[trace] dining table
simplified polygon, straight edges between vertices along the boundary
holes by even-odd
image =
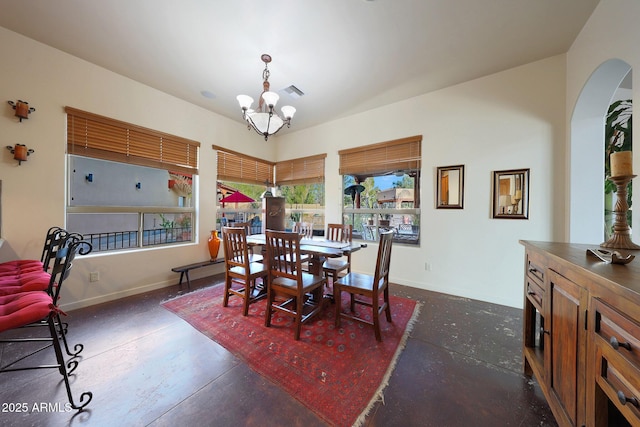
[[[365,243],[355,242],[343,242],[326,239],[320,236],[314,236],[312,237],[302,237],[300,241],[300,250],[301,254],[306,254],[310,256],[309,265],[309,273],[316,275],[322,275],[322,266],[326,258],[338,257],[345,256],[367,246]],[[247,245],[252,246],[262,246],[266,245],[266,234],[255,234],[247,236]]]
[[[353,242],[344,242],[329,240],[319,236],[314,236],[310,237],[302,237],[300,241],[300,253],[310,255],[308,266],[308,273],[319,276],[323,275],[322,266],[326,258],[334,258],[348,255],[361,249],[367,247],[367,243]],[[266,234],[247,235],[247,245],[251,247],[266,245]],[[254,299],[266,296],[266,287],[264,283],[256,284],[254,292]],[[324,300],[333,300],[332,292],[324,295]]]

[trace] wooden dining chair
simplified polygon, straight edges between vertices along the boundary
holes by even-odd
[[[237,228],[239,227],[244,228],[247,236],[251,235],[251,222],[234,222],[231,226]],[[263,262],[263,258],[264,258],[262,254],[254,254],[254,248],[250,246],[249,251],[250,262]]]
[[[388,322],[392,322],[389,300],[389,270],[393,237],[393,231],[380,232],[379,246],[374,276],[358,273],[349,273],[335,282],[333,288],[336,314],[335,325],[339,329],[343,317],[373,326],[377,340],[382,341],[380,325],[380,314],[384,311]],[[355,308],[356,304],[370,307],[372,311],[371,322],[364,317],[358,317]],[[350,305],[351,315],[342,311],[341,300],[342,291],[349,293],[351,298]],[[384,303],[380,304],[380,294],[383,298]]]
[[[308,222],[295,222],[293,226],[293,230],[292,231],[297,233],[301,235],[306,238],[312,238],[313,236],[313,224]]]
[[[324,274],[327,279],[331,279],[331,283],[336,281],[340,273],[346,270],[348,274],[351,270],[351,253],[349,252],[346,257],[336,258],[329,258],[323,263],[322,267]],[[328,224],[326,239],[331,241],[347,243],[352,243],[352,233],[353,229],[352,225],[334,224]]]
[[[223,306],[227,308],[230,295],[235,295],[243,298],[243,315],[247,317],[250,304],[265,296],[255,294],[256,288],[256,279],[261,278],[264,285],[268,274],[267,268],[263,263],[257,262],[251,262],[251,258],[246,239],[246,230],[242,227],[223,227],[222,232],[225,257],[225,290],[223,300]]]
[[[271,317],[274,312],[279,312],[294,318],[295,330],[294,334],[295,340],[299,340],[302,325],[321,311],[323,303],[323,297],[322,293],[325,277],[310,274],[303,271],[301,266],[300,245],[301,236],[295,232],[270,231],[266,230],[266,252],[269,271],[267,293],[267,305],[265,315],[265,326],[269,327],[271,323]]]
[[[313,239],[313,224],[308,222],[295,222],[292,231],[299,234],[302,238]],[[311,257],[306,254],[301,254],[301,259],[304,272],[305,271],[309,272],[309,267],[308,263]]]

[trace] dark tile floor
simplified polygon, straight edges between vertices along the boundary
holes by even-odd
[[[95,395],[87,410],[75,415],[64,410],[67,398],[57,370],[0,373],[0,425],[5,426],[253,426],[324,426],[323,422],[296,400],[253,371],[223,348],[159,305],[163,301],[179,294],[178,286],[174,286],[149,293],[70,312],[68,317],[70,342],[85,344],[83,358],[72,380],[74,394],[89,390]],[[421,313],[384,394],[384,402],[376,405],[367,418],[365,426],[556,426],[555,421],[537,383],[522,374],[521,340],[522,322],[520,310],[402,286],[392,286],[393,293],[416,299],[423,303]],[[18,351],[16,344],[0,344],[0,360],[5,361]],[[193,288],[208,286],[223,279],[219,276],[192,281]],[[48,350],[35,357],[44,361],[53,359],[53,352]],[[27,412],[16,412],[16,404],[26,404]],[[41,411],[34,411],[41,403],[50,404]]]

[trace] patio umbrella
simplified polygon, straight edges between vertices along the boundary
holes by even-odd
[[[362,185],[358,184],[354,184],[349,186],[345,188],[344,193],[346,195],[350,195],[355,209],[355,202],[356,196],[363,192],[366,188]],[[360,206],[360,200],[358,196],[358,209]]]
[[[255,200],[248,196],[238,191],[235,191],[235,192],[224,198],[220,200],[220,204],[221,202],[223,209],[226,203],[245,203],[254,202]]]

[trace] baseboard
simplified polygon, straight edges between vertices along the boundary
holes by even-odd
[[[120,291],[72,302],[68,304],[61,304],[60,307],[63,311],[70,311],[95,305],[123,298],[147,292],[174,285],[176,284],[176,280],[168,280],[166,281],[150,284],[135,288],[128,289]]]

